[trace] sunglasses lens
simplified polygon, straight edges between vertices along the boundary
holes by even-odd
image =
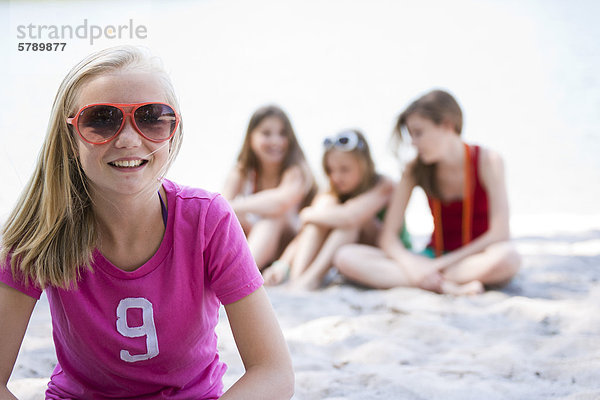
[[[347,136],[343,136],[338,138],[338,143],[345,146],[346,145],[350,142],[350,140]]]
[[[106,105],[96,105],[83,110],[79,116],[78,123],[78,128],[81,135],[87,140],[93,143],[101,143],[111,138],[119,129],[123,120],[123,113],[117,107]]]
[[[135,122],[139,130],[149,139],[158,141],[167,139],[172,135],[176,128],[177,122],[175,111],[168,105],[155,103],[142,106],[135,111],[134,116]]]

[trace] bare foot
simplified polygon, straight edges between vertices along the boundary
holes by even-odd
[[[484,286],[479,280],[475,280],[464,284],[458,284],[448,281],[443,282],[441,286],[442,290],[442,293],[454,295],[458,296],[469,295],[473,295],[480,294],[484,292]]]
[[[278,285],[282,283],[287,280],[289,276],[290,266],[286,263],[280,260],[276,260],[263,274],[265,285],[272,286]]]
[[[416,266],[411,272],[411,280],[419,287],[423,289],[441,293],[440,285],[444,279],[442,275],[442,270],[439,266],[439,261],[436,259],[431,259],[421,256],[411,254],[413,258],[410,261]]]
[[[292,291],[312,291],[316,290],[320,288],[321,284],[320,280],[310,278],[305,275],[302,275],[297,279],[290,282],[288,286]]]
[[[442,275],[438,272],[434,272],[429,274],[422,278],[418,286],[419,288],[437,293],[443,293],[442,287],[444,283]]]

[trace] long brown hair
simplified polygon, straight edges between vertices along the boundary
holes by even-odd
[[[266,118],[273,117],[277,118],[283,123],[283,131],[288,140],[288,148],[287,153],[280,167],[279,174],[280,179],[285,171],[290,167],[296,165],[300,166],[304,173],[310,188],[301,205],[301,207],[309,205],[317,190],[315,179],[309,167],[304,154],[300,146],[290,120],[285,112],[279,107],[275,105],[267,105],[257,109],[251,117],[249,121],[242,147],[237,159],[238,163],[238,167],[244,175],[251,171],[260,174],[260,163],[257,156],[251,147],[251,136],[254,131]]]
[[[445,91],[441,90],[433,90],[414,101],[400,114],[397,121],[394,134],[398,140],[402,140],[402,129],[406,127],[407,120],[411,115],[416,114],[431,121],[438,126],[448,122],[459,136],[462,132],[463,118],[462,111],[458,103],[452,95]],[[413,164],[411,173],[417,185],[421,186],[426,193],[431,196],[437,198],[441,197],[438,185],[435,179],[437,164],[426,164],[418,157]]]
[[[353,132],[358,138],[358,142],[355,148],[346,153],[351,154],[362,164],[363,174],[360,184],[355,190],[347,194],[338,193],[335,189],[334,185],[330,183],[330,190],[338,199],[342,203],[370,189],[377,184],[380,178],[375,169],[375,165],[370,152],[369,146],[364,135],[361,131],[355,129],[351,129],[340,132],[337,136],[341,135],[345,132]],[[327,156],[337,147],[331,146],[325,150],[322,159],[322,163],[323,169],[328,176],[330,175],[327,164]]]
[[[86,176],[79,161],[76,136],[65,120],[77,112],[77,99],[82,87],[92,79],[101,75],[125,69],[133,69],[155,73],[163,88],[167,100],[178,112],[179,106],[173,88],[158,58],[151,55],[146,49],[132,46],[119,46],[93,53],[71,69],[62,82],[55,98],[45,139],[32,176],[2,229],[0,252],[0,268],[4,268],[5,261],[10,254],[12,274],[16,278],[23,278],[27,285],[30,281],[42,288],[53,286],[67,288],[75,286],[83,267],[91,268],[92,255],[98,240],[98,232]],[[163,176],[176,157],[182,142],[182,123],[170,142],[170,153],[165,167],[158,178]]]

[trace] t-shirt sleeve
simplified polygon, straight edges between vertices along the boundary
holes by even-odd
[[[33,282],[29,281],[27,284],[22,274],[17,274],[17,279],[13,278],[10,263],[10,257],[0,265],[0,282],[1,282],[31,297],[39,300],[42,290],[35,286]]]
[[[205,240],[204,257],[209,285],[216,294],[222,304],[230,304],[252,293],[263,285],[264,281],[258,269],[247,244],[246,238],[240,225],[232,209],[222,196],[218,195],[212,201],[207,211],[205,226]]]

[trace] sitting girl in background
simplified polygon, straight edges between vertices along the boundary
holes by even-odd
[[[502,158],[493,151],[464,143],[460,137],[462,126],[462,111],[454,98],[444,91],[436,90],[425,95],[412,103],[399,117],[395,135],[401,140],[403,127],[407,129],[419,156],[406,167],[400,182],[395,188],[380,240],[380,248],[355,245],[341,248],[333,262],[341,273],[355,281],[374,288],[389,288],[399,286],[415,286],[441,293],[460,294],[478,293],[484,290],[484,285],[499,285],[507,282],[516,274],[521,260],[509,238],[509,211]],[[396,236],[401,226],[412,191],[417,185],[422,187],[427,196],[434,220],[434,230],[430,243],[421,256],[406,250]]]
[[[252,253],[259,269],[263,269],[279,256],[281,252],[299,230],[298,213],[302,207],[310,203],[316,191],[315,181],[294,133],[290,120],[280,108],[271,105],[260,108],[251,117],[243,144],[236,165],[228,176],[222,194],[230,203],[242,225]]]
[[[393,188],[393,181],[376,173],[374,163],[371,157],[368,145],[363,134],[355,130],[348,130],[324,141],[323,167],[330,184],[329,191],[319,194],[310,206],[301,211],[300,218],[303,225],[302,230],[286,250],[281,259],[276,262],[265,275],[266,284],[277,284],[284,280],[288,272],[291,285],[297,289],[312,290],[318,288],[331,265],[335,253],[342,245],[353,243],[375,244],[382,223],[376,215],[383,210],[389,201]]]

